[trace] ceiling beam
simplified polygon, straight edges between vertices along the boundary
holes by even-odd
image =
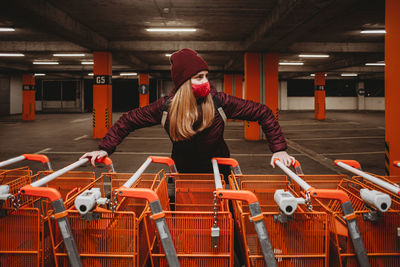
[[[88,52],[88,50],[83,47],[70,42],[56,41],[41,42],[37,41],[0,41],[0,51],[3,52]]]
[[[371,43],[363,42],[365,43],[356,42],[358,43],[344,42],[346,43],[340,42],[298,42],[300,43],[295,43],[290,46],[288,50],[291,52],[314,52],[319,53],[317,52],[326,53],[332,52],[345,53],[357,53],[368,52],[375,53],[384,52],[384,42],[378,43]]]
[[[177,51],[184,48],[190,48],[199,52],[231,52],[244,51],[243,47],[240,42],[222,41],[161,41],[115,41],[110,43],[110,48],[114,50],[127,51],[132,51],[161,52],[172,52]]]
[[[109,46],[109,41],[104,37],[83,24],[71,16],[66,12],[53,5],[50,1],[42,0],[37,0],[33,1],[29,0],[13,0],[2,6],[1,13],[17,22],[26,26],[33,26],[42,32],[44,31],[51,34],[54,34],[79,46],[81,46],[92,51],[110,51]],[[133,58],[124,56],[118,57],[118,61],[133,66],[146,66],[148,65],[137,58],[132,62],[129,60]]]

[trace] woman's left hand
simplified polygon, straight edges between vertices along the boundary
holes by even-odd
[[[275,167],[274,160],[277,159],[279,159],[285,166],[289,167],[295,162],[295,158],[291,156],[285,151],[281,151],[274,153],[272,156],[270,164],[274,169]]]

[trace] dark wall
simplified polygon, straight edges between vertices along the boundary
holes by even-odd
[[[112,94],[113,100],[112,98],[113,111],[118,112],[126,112],[132,109],[139,107],[138,79],[112,79]],[[84,82],[84,92],[85,112],[91,112],[93,107],[93,79],[86,79]],[[157,84],[155,79],[150,79],[149,84],[149,93],[150,91],[149,101],[150,103],[156,101],[157,97],[156,88]]]
[[[0,75],[0,115],[9,115],[10,113],[10,78],[11,77],[7,76]]]

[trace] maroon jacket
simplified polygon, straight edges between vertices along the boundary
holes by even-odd
[[[211,157],[230,157],[230,152],[223,138],[224,128],[224,122],[218,111],[215,111],[214,121],[210,127],[194,135],[190,140],[184,141],[173,142],[172,157],[176,164],[178,171],[182,173],[212,173]],[[287,149],[287,145],[281,129],[270,108],[265,105],[248,100],[245,100],[228,95],[222,92],[217,92],[213,86],[210,93],[213,95],[217,94],[227,118],[251,121],[258,121],[267,138],[270,150],[274,152],[282,151]],[[169,98],[166,96],[142,108],[134,109],[123,115],[118,120],[109,130],[104,138],[100,142],[99,149],[107,151],[110,156],[114,152],[117,145],[131,132],[138,129],[155,125],[160,124],[162,116],[164,103]],[[169,135],[169,119],[167,118],[165,125],[165,129]]]

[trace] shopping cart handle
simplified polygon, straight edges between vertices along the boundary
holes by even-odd
[[[114,166],[112,160],[108,156],[104,156],[106,157],[98,158],[95,160],[97,163],[101,163],[105,164],[105,165],[108,169],[111,172],[115,172]]]
[[[212,158],[212,160],[216,160],[218,164],[223,165],[228,165],[234,167],[239,166],[239,165],[238,161],[232,158]]]
[[[175,165],[175,163],[173,159],[169,157],[154,156],[150,156],[148,157],[152,159],[152,162],[156,163],[167,164],[169,166]]]
[[[339,162],[346,164],[354,168],[361,170],[361,166],[359,162],[355,160],[336,160],[334,161],[335,165],[339,166]]]
[[[393,162],[394,166],[395,166],[400,168],[400,161],[395,161]]]
[[[26,160],[33,161],[38,161],[44,164],[50,161],[48,157],[44,155],[38,154],[25,154],[21,155],[24,156]]]
[[[348,195],[343,191],[342,190],[326,189],[318,189],[311,187],[308,191],[312,197],[317,198],[332,199],[336,199],[343,203],[350,201],[350,199]]]
[[[139,188],[128,188],[124,186],[123,186],[117,189],[117,191],[119,196],[126,197],[135,198],[144,199],[148,200],[150,203],[160,199],[159,198],[158,195],[152,190],[151,189]]]
[[[255,194],[250,191],[246,190],[233,190],[217,189],[217,197],[223,199],[238,200],[245,201],[249,204],[255,203],[259,201],[258,200]]]
[[[37,161],[42,163],[45,164],[49,171],[50,169],[51,171],[51,165],[49,160],[47,156],[38,154],[23,154],[19,156],[18,156],[5,161],[0,162],[0,168],[4,167],[11,164],[19,162],[25,160],[33,161]]]
[[[58,190],[48,187],[37,187],[30,185],[24,185],[20,190],[21,194],[23,195],[40,197],[47,198],[52,202],[56,200],[62,199],[61,195]]]

